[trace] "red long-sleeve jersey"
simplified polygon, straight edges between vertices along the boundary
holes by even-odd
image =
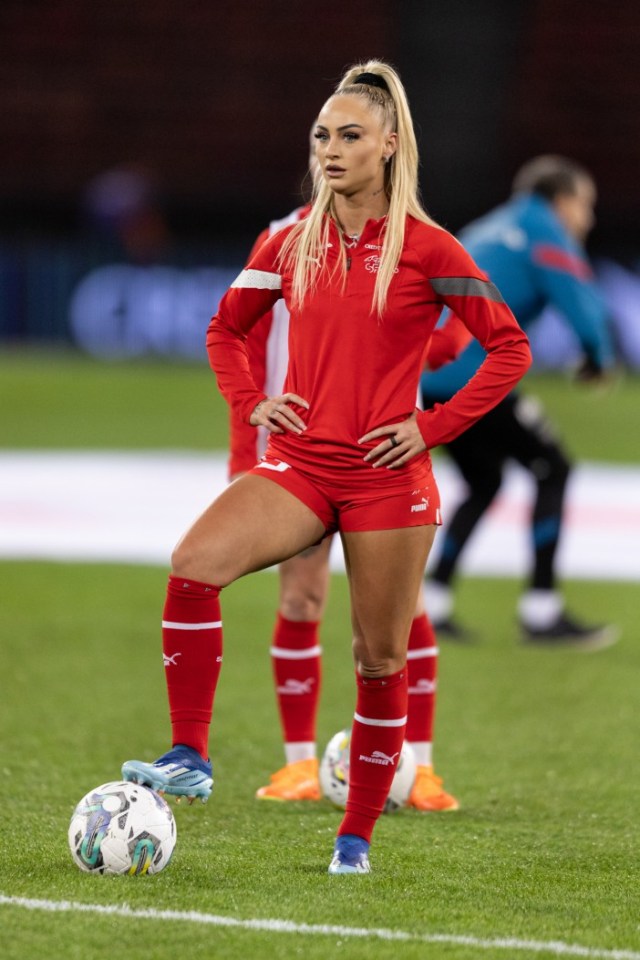
[[[384,220],[368,221],[356,246],[349,251],[350,262],[344,285],[337,261],[342,252],[335,223],[330,224],[326,266],[300,309],[291,305],[291,272],[278,265],[278,255],[288,231],[284,229],[264,243],[221,301],[219,311],[210,324],[207,339],[208,354],[222,394],[246,423],[258,402],[266,397],[252,376],[246,346],[247,333],[281,296],[289,310],[289,365],[283,391],[297,393],[309,403],[309,410],[297,409],[308,428],[301,436],[288,433],[270,435],[269,448],[273,455],[302,469],[338,475],[345,469],[369,476],[373,468],[362,460],[367,450],[357,439],[376,427],[403,420],[413,413],[425,348],[444,305],[451,307],[488,353],[476,376],[448,402],[416,415],[418,424],[428,449],[455,438],[496,404],[513,388],[529,367],[531,358],[527,339],[497,290],[450,233],[408,217],[403,250],[382,317],[372,310],[372,297],[379,263]]]

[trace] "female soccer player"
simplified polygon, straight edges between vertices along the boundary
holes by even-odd
[[[428,449],[456,436],[504,397],[530,366],[529,343],[497,291],[453,237],[427,217],[417,197],[417,147],[405,91],[394,69],[376,59],[349,69],[320,112],[316,126],[316,154],[321,172],[309,217],[265,242],[222,300],[207,337],[210,360],[223,395],[245,420],[270,432],[266,455],[254,469],[224,490],[181,539],[174,552],[163,621],[163,638],[174,748],[153,763],[128,761],[122,775],[176,795],[208,797],[212,784],[207,738],[222,655],[219,591],[237,578],[294,556],[337,529],[343,542],[350,588],[357,697],[352,729],[349,794],[329,869],[330,874],[369,873],[369,841],[391,785],[405,733],[408,692],[406,661],[409,628],[427,557],[441,517]],[[444,304],[457,313],[488,353],[480,371],[448,402],[428,412],[416,412],[415,401],[424,351]],[[290,312],[289,363],[283,394],[269,397],[257,388],[250,371],[245,342],[250,327],[282,296]]]
[[[279,602],[270,651],[285,752],[285,765],[270,777],[270,782],[257,790],[257,799],[281,802],[318,800],[321,796],[318,769],[316,730],[322,672],[322,649],[320,643],[320,624],[328,595],[331,536],[326,536],[322,541],[279,565]],[[444,789],[442,778],[435,773],[433,762],[433,737],[439,652],[433,628],[426,614],[420,589],[416,611],[410,627],[407,656],[408,685],[409,689],[406,737],[416,757],[416,776],[407,805],[423,812],[447,812],[459,809],[459,801]],[[289,316],[284,300],[280,299],[251,329],[246,343],[251,372],[256,385],[270,395],[277,395],[282,389],[287,369]],[[229,407],[230,452],[228,477],[232,480],[252,469],[265,451],[269,434],[263,426],[257,429],[244,421]],[[298,222],[311,212],[308,204],[273,222],[258,236],[249,258],[255,255],[265,241],[279,230]],[[314,137],[310,170],[312,177],[317,174]]]

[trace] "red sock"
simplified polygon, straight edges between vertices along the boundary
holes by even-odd
[[[163,654],[172,728],[173,744],[184,744],[195,748],[204,759],[208,759],[208,738],[214,695],[222,663],[222,629],[218,587],[196,581],[170,576],[163,616]]]
[[[395,773],[405,734],[408,693],[407,669],[384,678],[372,680],[357,676],[357,700],[351,738],[350,754],[349,787],[346,811],[337,835],[354,834],[370,841],[373,828],[384,807]]]
[[[409,694],[406,739],[409,743],[416,745],[418,764],[422,760],[425,766],[431,764],[430,752],[432,740],[435,708],[438,649],[434,631],[429,619],[424,614],[415,618],[412,623],[408,646],[407,663],[409,683]]]
[[[316,743],[316,721],[321,678],[321,648],[318,642],[318,622],[292,622],[278,614],[271,649],[272,664],[281,723],[285,744],[306,743]]]

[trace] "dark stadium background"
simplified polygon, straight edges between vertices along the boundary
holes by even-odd
[[[158,247],[140,255],[140,262],[236,269],[262,226],[300,202],[309,125],[346,65],[357,59],[380,55],[397,65],[409,92],[422,150],[422,194],[430,213],[452,230],[505,198],[518,164],[539,152],[559,152],[577,158],[593,172],[599,187],[598,224],[589,244],[591,251],[634,271],[640,256],[640,6],[633,0],[607,4],[577,0],[449,0],[445,2],[401,2],[361,0],[324,6],[284,0],[109,0],[4,0],[0,6],[0,277],[4,293],[0,307],[0,341],[63,340],[69,337],[69,298],[86,271],[123,255],[101,221],[87,210],[87,185],[103,172],[124,166],[142,173],[152,187],[155,220],[145,238]]]

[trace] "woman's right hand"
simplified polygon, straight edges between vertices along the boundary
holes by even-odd
[[[309,403],[294,393],[287,393],[276,397],[268,397],[258,403],[251,414],[250,424],[254,426],[264,426],[270,433],[279,434],[288,431],[298,435],[306,430],[306,424],[297,414],[290,404],[309,409]]]

